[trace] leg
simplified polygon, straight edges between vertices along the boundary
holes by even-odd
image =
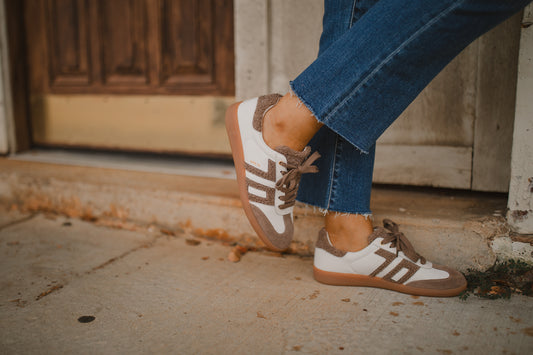
[[[367,154],[363,154],[352,145],[326,126],[317,132],[309,144],[313,150],[319,151],[323,157],[316,162],[320,173],[304,175],[300,184],[298,200],[320,208],[326,211],[325,227],[334,246],[344,251],[356,251],[366,246],[368,237],[373,230],[370,207],[370,198],[375,152],[373,146]],[[379,0],[351,0],[349,1],[325,1],[325,10],[323,24],[323,31],[320,41],[319,56],[323,54],[331,45],[343,35],[369,10],[376,4]],[[349,199],[342,196],[352,196]],[[317,190],[317,186],[324,187]]]
[[[327,157],[317,162],[321,173],[302,178],[299,200],[328,210],[361,214],[364,196],[351,193],[353,182],[371,181],[372,164],[349,156],[351,170],[339,154],[339,150],[351,155],[360,153],[354,146],[369,154],[367,158],[373,162],[373,147],[377,139],[442,68],[473,40],[525,6],[530,0],[506,1],[461,0],[409,2],[394,0],[381,0],[364,10],[360,19],[342,33],[337,31],[337,40],[332,42],[325,40],[328,28],[324,27],[320,54],[316,61],[291,83],[292,89],[306,106],[299,105],[293,96],[286,95],[271,112],[266,122],[276,122],[273,126],[265,125],[265,139],[269,144],[269,136],[276,137],[276,145],[285,143],[301,150],[317,132],[310,144]],[[357,219],[328,213],[326,222],[333,244],[344,250],[359,250],[365,243],[365,235],[372,228],[369,223],[364,227],[363,219]],[[337,27],[346,26],[347,21],[337,21]],[[282,122],[292,122],[293,130]],[[310,115],[311,111],[318,120],[318,124]],[[319,131],[320,122],[327,126]],[[376,98],[387,104],[376,104]],[[360,176],[355,180],[350,174]],[[326,1],[326,16],[329,7]]]
[[[362,151],[367,152],[381,134],[403,111],[432,79],[463,49],[475,39],[524,7],[531,0],[427,0],[421,1],[381,0],[311,64],[308,68],[291,83],[292,90],[316,118]]]
[[[269,246],[279,249],[286,248],[292,236],[292,210],[301,174],[315,171],[311,164],[317,156],[309,156],[310,149],[299,151],[318,131],[323,124],[337,134],[335,143],[329,142],[337,158],[344,147],[340,142],[365,154],[371,153],[377,138],[442,68],[470,42],[526,5],[530,1],[520,0],[502,2],[494,0],[421,0],[409,2],[397,0],[380,0],[344,34],[327,48],[290,86],[299,100],[289,95],[283,98],[273,95],[253,99],[234,105],[228,110],[226,121],[236,167],[241,196],[248,217],[256,230]],[[419,255],[393,222],[384,220],[384,228],[377,228],[368,238],[369,245],[363,250],[354,252],[341,250],[332,245],[330,237],[325,229],[320,232],[315,251],[315,278],[321,282],[344,285],[376,286],[419,295],[448,296],[456,295],[466,287],[466,280],[457,271],[432,264]],[[337,164],[328,177],[330,182],[328,204],[333,203],[339,208],[355,203],[361,181],[336,184],[346,175],[342,169],[353,170],[353,164]],[[341,194],[336,190],[347,186],[347,193]],[[348,226],[350,221],[340,220],[339,226]],[[323,186],[314,186],[317,191]]]

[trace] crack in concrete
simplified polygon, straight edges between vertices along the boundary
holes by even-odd
[[[154,238],[150,241],[149,241],[127,251],[116,257],[114,257],[99,265],[94,267],[90,270],[87,271],[83,274],[89,275],[93,273],[98,270],[103,269],[108,266],[141,249],[145,249],[153,247],[159,238],[163,237],[163,235],[159,235]],[[50,288],[40,293],[35,299],[36,302],[47,296],[63,288],[69,284],[66,281],[65,283],[53,286]]]
[[[58,290],[63,288],[66,285],[62,284],[58,284],[60,285],[55,285],[39,294],[35,299],[37,301],[38,301],[43,298]]]
[[[30,220],[36,216],[38,214],[31,214],[31,215],[24,217],[18,220],[13,221],[3,225],[0,225],[0,231],[1,231],[9,227],[25,222]]]
[[[103,269],[112,264],[139,250],[142,249],[147,249],[153,247],[158,239],[159,239],[164,236],[163,235],[159,235],[154,238],[150,241],[140,245],[125,252],[118,256],[114,257],[99,265],[94,267],[90,270],[85,272],[85,274],[91,274],[98,270]]]

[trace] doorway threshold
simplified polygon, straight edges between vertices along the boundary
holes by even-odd
[[[199,158],[190,157],[123,152],[109,152],[54,149],[34,149],[34,150],[13,154],[7,158],[11,160],[57,164],[73,166],[104,168],[142,172],[159,173],[175,175],[227,179],[232,180],[236,179],[233,163],[229,161]]]

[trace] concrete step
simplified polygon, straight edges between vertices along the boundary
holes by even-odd
[[[329,286],[313,280],[312,258],[292,256],[277,257],[265,252],[247,252],[237,264],[227,258],[231,248],[220,243],[203,241],[196,246],[186,242],[192,236],[184,232],[171,236],[147,229],[128,231],[102,227],[83,221],[39,214],[17,216],[0,209],[0,354],[11,354],[328,354],[529,354],[533,346],[533,304],[530,297],[515,294],[509,299],[488,300],[470,296],[466,301],[457,298],[415,297],[377,288]]]
[[[241,208],[236,181],[231,179],[186,176],[162,173],[20,161],[0,157],[0,204],[23,211],[46,211],[127,228],[127,224],[152,224],[165,229],[179,231],[186,230],[200,236],[255,246],[262,245],[251,228]],[[498,259],[517,258],[533,263],[533,238],[529,236],[515,236],[505,222],[506,196],[500,195],[459,191],[384,187],[377,186],[373,189],[372,208],[376,225],[380,225],[383,218],[390,218],[401,225],[401,229],[415,246],[418,252],[434,262],[453,266],[463,271],[470,269],[486,269]],[[295,209],[295,236],[291,251],[303,255],[312,254],[317,233],[323,224],[323,215],[319,210],[299,203]]]

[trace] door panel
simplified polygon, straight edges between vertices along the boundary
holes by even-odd
[[[103,84],[111,86],[120,85],[146,86],[150,83],[148,65],[151,54],[147,51],[148,43],[147,1],[143,0],[116,0],[110,1],[102,0],[98,2],[101,15],[101,26],[103,35],[100,41],[103,63]]]
[[[136,94],[234,95],[233,14],[232,0],[115,0],[111,1],[65,0],[25,0],[28,53],[30,57],[30,80],[34,83],[31,95],[48,93],[69,94],[89,93]],[[48,63],[42,60],[43,56],[48,59]]]
[[[208,84],[214,82],[213,71],[213,56],[214,34],[211,30],[213,23],[212,8],[207,0],[192,2],[180,2],[164,0],[162,10],[162,36],[163,40],[162,57],[162,79],[165,85],[173,85],[177,83],[195,82],[202,82]],[[188,33],[175,40],[173,33]]]
[[[50,86],[54,87],[57,86],[89,85],[90,81],[89,62],[89,40],[87,16],[86,17],[87,4],[87,0],[47,0],[45,9],[47,17],[56,19],[56,21],[50,21],[46,23],[46,32],[48,40],[48,51],[49,73]]]

